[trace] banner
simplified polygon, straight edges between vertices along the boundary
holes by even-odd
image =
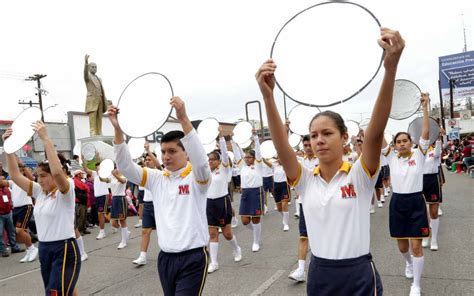
[[[449,79],[454,79],[454,86],[453,95],[454,99],[474,96],[474,51],[465,52],[441,57],[439,57],[439,76],[443,100],[449,100],[450,96],[449,95],[450,90]]]

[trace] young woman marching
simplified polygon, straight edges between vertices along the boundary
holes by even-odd
[[[127,179],[115,168],[112,172],[110,187],[111,187],[112,199],[111,217],[111,221],[112,227],[117,228],[121,227],[121,241],[117,248],[117,249],[121,249],[126,248],[130,232],[128,229],[126,220],[128,208],[126,199],[125,195]]]
[[[273,162],[274,180],[274,196],[278,211],[282,214],[283,231],[289,231],[289,217],[288,202],[290,199],[290,187],[289,187],[284,169],[278,158]]]
[[[390,232],[392,237],[397,239],[399,249],[406,261],[405,276],[408,278],[413,278],[410,295],[421,295],[420,283],[423,269],[424,261],[422,246],[422,238],[430,237],[430,230],[428,221],[426,204],[423,194],[423,173],[425,162],[425,154],[429,145],[429,127],[428,104],[429,98],[427,94],[422,94],[423,118],[423,124],[420,142],[417,149],[412,149],[412,140],[409,134],[405,132],[400,132],[395,135],[394,140],[394,147],[398,153],[391,152],[389,146],[385,147],[383,151],[387,158],[390,168],[393,191],[390,203]]]
[[[39,241],[39,258],[41,266],[41,273],[45,289],[46,295],[72,295],[80,273],[81,263],[78,247],[75,237],[74,227],[75,209],[74,186],[72,179],[68,179],[62,168],[60,161],[54,148],[54,144],[49,138],[44,123],[38,121],[32,125],[44,145],[48,161],[40,163],[37,170],[38,174],[38,183],[32,181],[21,174],[14,154],[6,154],[10,176],[14,182],[36,200],[34,211],[35,220],[37,228]],[[13,131],[9,127],[3,136],[4,140],[11,136]]]
[[[309,127],[312,147],[320,162],[319,166],[312,170],[305,168],[297,161],[296,156],[288,142],[284,125],[280,120],[273,94],[275,84],[274,75],[277,65],[271,60],[266,61],[257,72],[256,77],[265,102],[268,122],[273,141],[290,184],[294,186],[301,198],[306,220],[309,241],[311,246],[312,258],[309,269],[307,289],[308,295],[381,295],[382,289],[381,282],[370,255],[370,216],[369,212],[370,202],[378,171],[384,131],[390,112],[394,83],[398,62],[404,46],[404,42],[399,33],[382,27],[379,44],[385,51],[384,63],[385,75],[372,113],[372,117],[365,134],[364,153],[353,166],[343,160],[343,147],[348,140],[347,129],[341,116],[335,112],[327,111],[317,114],[312,120]]]
[[[441,162],[442,146],[441,138],[435,142],[435,147],[430,146],[425,157],[425,163],[423,169],[423,194],[429,209],[431,232],[431,242],[429,238],[424,238],[422,244],[423,248],[430,246],[430,250],[437,251],[438,249],[438,244],[437,237],[439,226],[438,211],[439,205],[442,201],[442,192],[441,188],[442,184],[439,171]]]
[[[227,145],[225,140],[221,133],[219,140],[219,144],[222,155],[216,151],[210,152],[208,156],[212,180],[208,191],[207,206],[206,211],[210,237],[210,255],[211,261],[208,268],[208,274],[216,271],[219,267],[217,259],[219,246],[219,234],[218,229],[221,228],[224,236],[231,244],[233,248],[234,261],[239,262],[242,258],[241,251],[231,227],[232,213],[232,208],[228,190],[228,184],[232,176],[232,169],[227,152]],[[223,133],[221,127],[219,132]]]
[[[232,140],[232,147],[234,152],[234,156],[241,169],[241,184],[242,192],[239,213],[243,224],[253,231],[253,240],[252,251],[256,252],[260,250],[261,225],[260,221],[263,214],[264,207],[263,192],[262,188],[263,184],[262,169],[262,159],[260,151],[260,145],[258,137],[255,133],[253,138],[255,145],[255,150],[251,150],[245,153],[244,161],[242,163],[242,151]]]

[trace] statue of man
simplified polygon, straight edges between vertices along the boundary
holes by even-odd
[[[90,132],[90,136],[102,135],[102,119],[103,115],[107,110],[107,105],[108,101],[106,99],[105,94],[101,80],[96,74],[97,70],[97,66],[94,62],[89,64],[88,60],[90,55],[85,54],[84,79],[86,84],[87,92],[85,111],[89,116]]]

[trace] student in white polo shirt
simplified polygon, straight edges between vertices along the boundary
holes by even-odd
[[[385,74],[372,114],[371,120],[367,128],[364,145],[364,155],[352,166],[342,160],[343,147],[348,140],[347,128],[341,116],[335,112],[327,111],[317,114],[312,120],[309,127],[312,147],[319,159],[320,165],[311,171],[298,162],[294,152],[287,139],[286,131],[276,106],[273,94],[275,84],[274,75],[277,66],[271,59],[266,61],[255,75],[264,99],[269,127],[275,146],[289,181],[300,195],[304,211],[312,254],[308,277],[307,295],[381,295],[382,289],[381,282],[370,255],[370,215],[368,210],[380,164],[380,149],[382,148],[383,132],[389,117],[397,65],[405,43],[397,31],[381,28],[381,37],[378,41],[380,46],[385,50],[384,62]]]
[[[244,225],[253,231],[253,238],[252,251],[257,253],[260,249],[261,227],[261,218],[264,213],[264,195],[262,187],[263,186],[262,167],[263,165],[260,150],[260,145],[258,137],[255,132],[253,138],[255,145],[255,150],[250,150],[245,153],[238,147],[236,143],[232,141],[233,151],[240,151],[240,153],[234,153],[234,156],[241,169],[241,189],[242,187],[241,199],[239,211],[243,225]]]
[[[147,252],[149,244],[152,231],[156,229],[155,214],[153,203],[153,199],[152,192],[144,187],[144,194],[142,203],[143,208],[141,217],[142,219],[141,223],[142,227],[140,250],[140,256],[132,262],[140,266],[147,264]],[[146,168],[152,169],[156,169],[161,170],[161,164],[157,158],[155,153],[150,150],[150,145],[147,141],[144,146],[146,154],[144,156],[144,163]]]
[[[11,192],[13,205],[13,222],[15,226],[17,243],[24,243],[27,248],[27,253],[20,261],[21,263],[34,261],[38,255],[38,248],[36,248],[32,242],[30,234],[28,232],[28,226],[34,209],[31,196],[28,196],[27,192],[16,185],[13,181],[9,180],[9,187]],[[22,163],[19,163],[20,174],[33,181],[33,176],[29,168],[25,167]]]
[[[271,162],[265,160],[265,159],[261,159],[263,160],[262,168],[263,186],[264,196],[264,214],[266,214],[268,210],[267,203],[268,205],[268,197],[272,198],[274,194],[274,169]]]
[[[425,162],[425,155],[429,145],[429,122],[428,107],[429,97],[426,93],[422,93],[423,123],[419,145],[417,149],[412,149],[412,140],[410,135],[405,132],[400,132],[395,135],[394,140],[394,147],[396,151],[392,151],[388,145],[381,151],[386,155],[391,171],[391,178],[393,191],[390,203],[389,225],[391,237],[397,239],[398,247],[406,262],[405,277],[414,279],[410,291],[410,296],[421,295],[421,278],[423,270],[424,261],[422,245],[422,239],[430,236],[430,230],[425,199],[423,195],[423,173]]]
[[[117,247],[117,249],[124,249],[127,245],[130,232],[128,229],[126,218],[127,218],[128,204],[125,196],[126,194],[126,190],[127,178],[125,178],[119,170],[115,167],[112,173],[110,184],[112,198],[111,217],[111,221],[112,227],[121,229],[121,241]]]
[[[214,151],[208,154],[209,164],[211,171],[212,181],[208,191],[207,208],[207,216],[210,238],[210,255],[211,261],[208,268],[208,273],[214,273],[219,267],[217,259],[219,247],[219,234],[218,229],[221,228],[223,236],[231,243],[233,250],[234,261],[239,262],[242,258],[241,251],[231,227],[232,215],[232,208],[228,188],[228,184],[232,175],[232,170],[227,152],[227,145],[222,133],[221,127],[220,132],[219,143],[220,151]]]
[[[440,138],[436,142],[434,148],[431,144],[425,156],[425,163],[423,169],[423,194],[428,205],[430,220],[430,226],[432,231],[431,238],[424,238],[422,244],[423,247],[430,247],[431,250],[436,251],[438,250],[438,240],[439,218],[438,212],[439,206],[442,201],[442,189],[441,191],[442,182],[440,174],[440,169],[442,150],[442,142]]]
[[[184,102],[178,97],[172,97],[170,104],[175,110],[184,132],[178,131],[171,131],[165,134],[161,140],[162,159],[165,167],[164,171],[142,168],[133,163],[127,146],[124,142],[123,133],[118,123],[116,115],[119,110],[111,105],[108,110],[109,118],[115,130],[114,144],[117,164],[121,171],[130,181],[145,187],[152,192],[158,238],[158,243],[161,249],[158,259],[158,271],[162,287],[165,295],[201,295],[206,279],[208,264],[208,256],[206,248],[209,242],[209,234],[207,225],[206,210],[207,192],[210,185],[211,174],[206,153],[186,113]]]
[[[39,257],[42,277],[46,295],[72,295],[81,270],[81,262],[74,229],[75,207],[74,182],[64,174],[61,163],[55,150],[53,142],[49,138],[45,126],[40,120],[32,125],[39,137],[43,142],[48,161],[38,164],[38,183],[32,181],[21,174],[18,168],[17,161],[14,154],[7,154],[7,159],[10,176],[14,182],[36,200],[34,212],[39,241]],[[13,133],[10,127],[3,136],[4,141]]]
[[[299,230],[298,253],[298,268],[291,272],[288,277],[298,282],[302,282],[305,281],[305,264],[306,258],[308,251],[308,237],[304,212],[302,207],[301,200],[297,195],[297,211],[299,219]],[[302,165],[308,169],[312,170],[319,165],[319,160],[314,154],[311,143],[309,135],[305,135],[302,141],[305,154],[302,158],[298,158]]]
[[[277,207],[277,210],[281,213],[282,217],[283,231],[289,231],[289,218],[288,203],[290,199],[290,195],[291,193],[283,167],[279,161],[277,156],[276,159],[272,164],[273,169],[274,173],[273,180],[274,178],[274,196]]]
[[[99,227],[99,233],[96,239],[100,240],[106,237],[105,228],[105,213],[107,208],[106,204],[107,196],[109,193],[108,187],[109,179],[105,178],[100,178],[98,172],[100,168],[100,164],[96,164],[96,171],[90,170],[87,166],[87,164],[84,160],[83,164],[83,168],[88,175],[92,175],[94,179],[94,194],[98,213]],[[81,158],[84,159],[84,157]]]

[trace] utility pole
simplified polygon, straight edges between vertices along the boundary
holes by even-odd
[[[35,103],[35,104],[39,104],[40,109],[42,114],[41,119],[44,122],[43,106],[42,101],[42,95],[43,91],[41,88],[41,83],[40,81],[41,79],[46,77],[48,75],[40,74],[36,74],[32,76],[30,76],[24,80],[29,81],[36,81],[37,83],[37,89],[38,93],[37,94],[39,99],[39,103]],[[31,101],[29,102],[30,106],[32,105]],[[21,104],[26,104],[24,103],[18,103]]]

